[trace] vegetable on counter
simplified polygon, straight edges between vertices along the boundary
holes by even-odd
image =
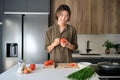
[[[92,76],[95,72],[94,68],[93,68],[89,66],[87,67],[86,67],[78,71],[72,73],[67,76],[68,79],[75,80],[86,80],[92,77]]]
[[[77,63],[73,62],[71,63],[69,63],[68,66],[77,66]]]
[[[44,61],[44,66],[48,66],[53,64],[55,62],[52,60],[46,60],[48,61]]]
[[[36,66],[35,64],[30,64],[29,68],[33,70],[35,70]]]

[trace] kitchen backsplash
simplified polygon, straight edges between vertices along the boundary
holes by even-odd
[[[86,53],[87,44],[87,40],[91,41],[90,42],[89,45],[90,43],[90,49],[91,49],[93,50],[89,52],[92,53],[106,53],[104,52],[105,48],[105,47],[102,46],[105,41],[108,40],[109,40],[114,43],[117,44],[119,43],[120,45],[120,34],[107,34],[93,35],[79,34],[78,35],[78,49],[80,53]],[[111,52],[114,53],[117,51],[115,49],[111,49]]]

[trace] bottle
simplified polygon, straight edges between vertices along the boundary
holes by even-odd
[[[19,73],[23,73],[23,70],[26,66],[24,61],[23,60],[19,60],[21,61],[18,61],[18,68],[17,72]]]

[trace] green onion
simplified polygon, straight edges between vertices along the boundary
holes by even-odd
[[[75,80],[86,80],[92,77],[92,76],[95,72],[94,68],[93,68],[89,66],[87,67],[82,69],[78,71],[72,73],[67,76],[68,79]]]

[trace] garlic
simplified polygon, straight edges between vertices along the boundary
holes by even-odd
[[[18,69],[17,72],[21,74],[23,73],[23,70],[22,69]]]

